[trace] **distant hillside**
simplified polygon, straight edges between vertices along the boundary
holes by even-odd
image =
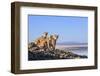
[[[72,42],[60,42],[62,43],[57,43],[57,45],[88,45],[88,43],[84,43]]]

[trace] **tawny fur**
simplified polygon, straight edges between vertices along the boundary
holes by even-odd
[[[48,37],[48,33],[46,31],[42,36],[35,40],[35,42],[34,42],[37,46],[38,47],[41,49],[46,50],[47,49],[51,50],[55,50],[56,42],[58,38],[58,35],[50,35],[50,37]]]
[[[48,41],[49,47],[47,47],[51,50],[55,50],[56,42],[58,38],[58,35],[51,35],[49,39],[49,43]]]
[[[48,33],[46,31],[42,36],[37,39],[36,39],[34,43],[41,49],[46,50],[47,44],[47,37]]]

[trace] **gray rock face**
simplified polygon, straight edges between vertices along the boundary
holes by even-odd
[[[38,48],[38,46],[37,48],[35,44],[34,47],[32,43],[32,47],[28,49],[28,60],[46,60],[59,59],[74,59],[78,58],[76,59],[83,58],[87,58],[87,56],[83,56],[75,54],[71,52],[67,52],[69,51],[65,52],[64,50],[54,49],[56,50],[48,50],[50,49],[44,50]]]
[[[32,52],[30,51],[28,52],[29,56],[28,59],[31,60],[45,60],[58,59],[69,59],[82,58],[88,58],[86,56],[82,56],[78,55],[68,52],[63,52],[60,50],[56,49],[56,51],[43,51],[39,50],[33,51]]]
[[[28,45],[32,47],[28,47],[28,60],[47,60],[60,59],[74,59],[79,58],[77,59],[82,58],[87,58],[87,56],[83,56],[75,54],[71,52],[66,51],[66,53],[64,50],[54,49],[56,50],[51,50],[47,49],[47,50],[40,49],[33,43],[32,43]]]

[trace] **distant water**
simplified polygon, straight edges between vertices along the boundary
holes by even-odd
[[[69,51],[79,55],[83,55],[88,56],[88,49],[71,49],[73,50],[69,50]]]
[[[60,49],[66,51],[72,52],[72,53],[80,55],[84,55],[88,57],[88,47],[87,46],[85,47],[67,47],[69,46],[65,47],[66,46],[62,47],[64,46],[58,46],[55,48]]]

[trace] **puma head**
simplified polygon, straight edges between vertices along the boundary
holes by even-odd
[[[56,41],[58,39],[59,35],[55,35],[57,34],[53,35],[53,37]]]
[[[49,32],[44,32],[42,36],[45,38],[47,37],[48,33]]]

